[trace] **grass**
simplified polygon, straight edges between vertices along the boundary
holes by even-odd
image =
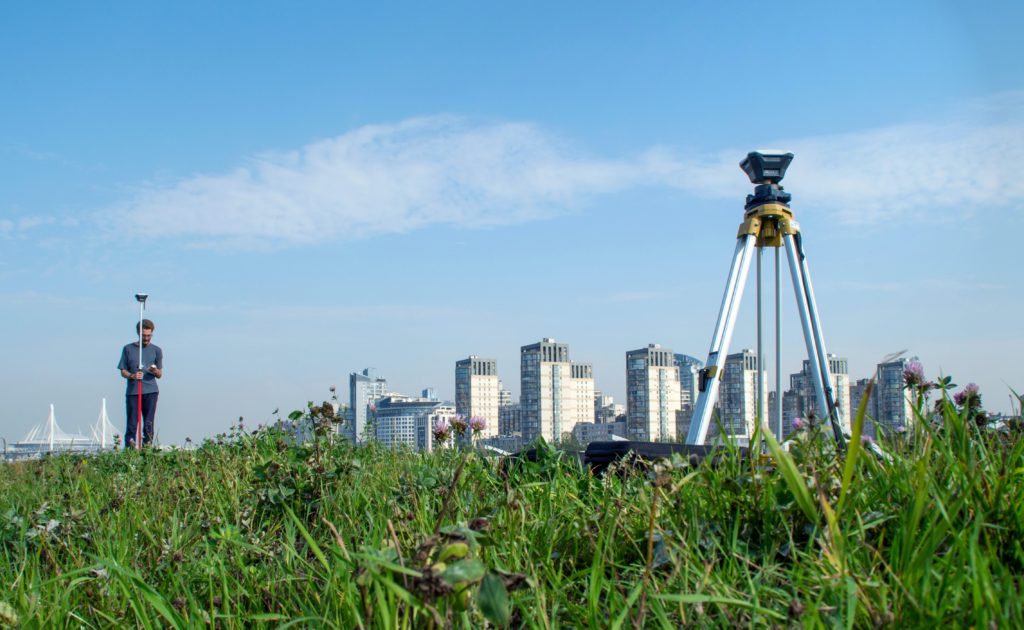
[[[554,450],[542,449],[539,460],[508,467],[472,452],[449,450],[426,454],[317,441],[298,447],[272,428],[251,435],[237,430],[222,445],[210,441],[194,451],[112,453],[89,458],[61,457],[4,466],[0,475],[0,623],[28,627],[472,627],[589,628],[711,626],[906,627],[1024,625],[1024,442],[1016,435],[982,432],[947,402],[937,423],[919,422],[911,433],[883,445],[892,457],[881,461],[856,447],[838,454],[818,429],[802,432],[788,453],[771,440],[769,457],[745,456],[731,449],[714,463],[674,460],[645,471],[615,471],[597,479]]]

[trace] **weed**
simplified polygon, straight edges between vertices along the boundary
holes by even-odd
[[[193,450],[107,453],[87,459],[69,456],[7,465],[0,481],[0,624],[33,626],[157,627],[303,625],[334,627],[597,627],[698,625],[959,626],[1024,625],[1024,447],[1018,422],[996,432],[979,425],[980,395],[966,387],[960,401],[950,380],[925,385],[915,372],[916,420],[907,433],[879,436],[886,458],[874,458],[859,446],[864,410],[856,418],[849,450],[839,453],[819,425],[802,427],[784,452],[766,432],[771,457],[742,454],[734,448],[704,462],[675,458],[643,471],[625,464],[598,478],[565,453],[539,443],[531,458],[500,464],[469,448],[447,448],[428,454],[351,444],[335,438],[334,406],[312,405],[292,417],[250,431],[242,424]]]

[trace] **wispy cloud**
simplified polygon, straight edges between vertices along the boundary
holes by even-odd
[[[865,132],[793,141],[787,146],[799,156],[799,168],[794,168],[788,185],[798,191],[803,207],[818,207],[835,212],[840,220],[850,224],[870,224],[892,219],[898,220],[960,218],[988,207],[1003,207],[1024,200],[1024,180],[1014,171],[1024,158],[1024,122],[1012,121],[984,124],[961,120],[940,124],[922,124],[893,127]],[[1020,105],[1024,111],[1024,98]]]
[[[830,283],[830,290],[835,291],[847,291],[871,293],[903,293],[916,289],[925,289],[930,291],[979,292],[998,292],[1005,291],[1010,288],[1004,284],[969,279],[942,277],[921,280],[883,281],[846,280]]]
[[[51,151],[37,149],[22,145],[2,144],[0,148],[0,155],[6,154],[21,160],[25,160],[63,167],[70,170],[88,172],[97,172],[107,169],[103,164],[94,162],[81,162],[69,158],[65,155]]]
[[[30,232],[38,228],[50,226],[73,227],[76,223],[73,218],[61,218],[54,216],[25,216],[15,219],[0,219],[0,237],[9,238],[25,237]]]
[[[1024,160],[1024,92],[1010,92],[971,102],[926,122],[889,126],[849,133],[813,137],[780,139],[771,143],[797,155],[783,184],[794,193],[794,205],[802,213],[822,211],[832,213],[840,222],[851,225],[868,225],[891,221],[906,221],[960,219],[987,208],[1004,207],[1024,201],[1024,180],[1015,170]],[[746,150],[741,148],[706,157],[698,174],[705,179],[696,191],[715,196],[735,195],[736,163]],[[679,188],[695,188],[693,180],[677,182]],[[682,170],[666,168],[666,174]]]
[[[0,304],[7,307],[36,306],[64,308],[76,308],[80,309],[100,307],[103,303],[96,298],[52,293],[31,290],[16,292],[0,292]]]
[[[467,227],[485,227],[544,219],[583,205],[595,196],[645,187],[670,187],[708,198],[740,198],[749,188],[736,166],[747,147],[682,158],[670,147],[654,147],[629,157],[603,158],[584,154],[569,143],[529,123],[485,123],[443,115],[368,126],[291,151],[256,155],[228,173],[196,175],[168,185],[144,185],[122,205],[102,211],[98,218],[107,225],[152,237],[181,237],[200,244],[285,245],[405,232],[439,224]],[[801,211],[829,211],[848,224],[864,224],[935,216],[936,209],[963,212],[1024,201],[1024,179],[1010,170],[1024,161],[1024,94],[1004,94],[943,120],[838,135],[781,140],[777,143],[799,156],[785,183],[798,194]]]
[[[443,306],[412,303],[378,303],[351,305],[332,303],[315,304],[307,303],[273,304],[229,301],[213,304],[202,304],[191,302],[170,302],[150,300],[146,309],[154,308],[164,316],[216,316],[230,314],[236,318],[275,322],[298,321],[350,321],[381,320],[415,321],[458,318],[476,314],[463,307]],[[105,311],[117,307],[108,299],[90,296],[57,294],[38,291],[22,291],[18,292],[0,292],[0,306],[8,307],[39,306],[51,308]]]
[[[370,320],[374,321],[385,320],[413,321],[439,319],[448,319],[467,316],[465,310],[452,307],[423,305],[419,304],[376,304],[352,306],[344,305],[299,305],[252,307],[246,311],[247,316],[255,319],[275,321],[311,321],[328,320],[337,321],[342,320],[361,321]]]
[[[640,167],[629,163],[588,159],[573,155],[573,150],[533,125],[518,123],[474,124],[456,117],[410,119],[397,124],[365,126],[333,139],[319,141],[294,152],[260,154],[230,173],[195,176],[168,186],[146,187],[123,206],[105,211],[100,217],[112,225],[153,236],[180,236],[235,241],[301,243],[320,239],[361,238],[384,233],[404,232],[436,224],[479,227],[522,222],[548,217],[580,202],[587,196],[623,189],[635,183]]]
[[[621,292],[608,295],[605,299],[606,303],[614,304],[661,300],[675,295],[675,293],[668,291],[634,291],[630,292]]]
[[[946,278],[938,278],[928,281],[928,286],[941,290],[962,292],[971,291],[988,291],[1001,292],[1009,290],[1011,288],[1005,284],[966,279]]]
[[[891,281],[852,281],[848,280],[834,282],[830,284],[832,290],[837,291],[874,292],[899,293],[904,292],[908,286],[905,282]]]

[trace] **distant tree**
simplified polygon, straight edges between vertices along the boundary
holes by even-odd
[[[586,449],[585,445],[578,441],[572,432],[563,432],[558,445],[559,449],[569,451],[581,451]]]

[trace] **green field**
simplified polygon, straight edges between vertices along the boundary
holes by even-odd
[[[0,624],[28,627],[329,627],[333,628],[528,627],[828,626],[833,627],[1024,627],[1024,443],[1015,424],[1008,433],[982,430],[947,398],[935,417],[885,445],[890,461],[868,455],[854,438],[847,453],[836,453],[825,433],[813,427],[800,433],[788,455],[774,447],[767,456],[747,457],[727,448],[714,462],[672,461],[647,470],[623,469],[597,478],[556,450],[542,449],[539,461],[510,467],[471,451],[450,449],[428,454],[346,445],[321,438],[295,446],[273,427],[251,434],[237,429],[192,451],[117,452],[88,458],[61,457],[0,467]]]

